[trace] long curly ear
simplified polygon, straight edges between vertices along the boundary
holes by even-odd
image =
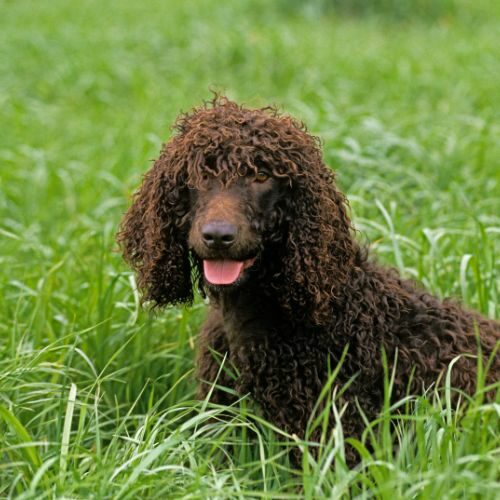
[[[350,220],[347,214],[345,196],[335,188],[333,172],[326,167],[321,162],[294,180],[296,184],[293,189],[289,214],[283,275],[285,294],[282,298],[283,306],[296,318],[298,313],[305,320],[315,325],[325,324],[331,321],[332,305],[340,296],[343,288],[347,281],[355,259],[358,247],[353,237]]]
[[[189,195],[178,166],[174,164],[174,155],[167,144],[151,169],[145,176],[143,183],[134,196],[133,204],[123,217],[117,237],[118,242],[123,250],[124,258],[137,273],[138,286],[143,295],[143,300],[151,301],[157,306],[191,302],[193,297],[189,256],[183,221],[188,211]]]

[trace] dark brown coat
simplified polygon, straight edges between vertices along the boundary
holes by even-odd
[[[329,366],[334,369],[347,345],[348,351],[336,381],[340,385],[352,382],[342,397],[347,406],[343,419],[344,434],[358,437],[364,425],[356,406],[356,399],[370,420],[376,416],[383,402],[383,368],[381,351],[385,350],[391,371],[397,358],[392,398],[397,399],[410,392],[419,393],[436,382],[446,371],[450,362],[460,355],[451,372],[451,385],[472,395],[476,389],[477,349],[479,342],[485,365],[490,360],[487,383],[499,381],[500,357],[493,354],[500,337],[500,324],[448,300],[442,301],[399,276],[397,272],[377,265],[355,241],[343,194],[335,186],[333,172],[324,165],[318,139],[308,134],[303,125],[271,108],[246,109],[226,99],[220,98],[177,119],[176,133],[166,145],[135,196],[133,204],[124,217],[118,237],[127,262],[136,270],[144,299],[159,306],[192,302],[194,284],[210,298],[210,311],[200,334],[197,364],[200,398],[205,397],[220,370],[218,352],[236,369],[221,372],[217,384],[235,389],[238,394],[250,393],[270,420],[288,432],[303,436],[309,417],[328,375]],[[212,259],[243,261],[249,266],[234,284],[213,286],[203,276],[203,262]],[[214,226],[230,232],[228,244],[214,241],[206,231]],[[211,400],[223,403],[233,400],[228,392],[214,389]]]

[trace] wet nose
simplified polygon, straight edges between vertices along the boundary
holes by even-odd
[[[237,226],[233,224],[222,221],[215,221],[204,224],[201,231],[204,244],[209,248],[229,248],[235,241],[237,233]]]

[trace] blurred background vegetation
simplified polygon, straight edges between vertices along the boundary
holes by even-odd
[[[421,21],[439,22],[457,15],[457,0],[333,0],[281,0],[282,8],[286,10],[292,8],[321,15],[328,14],[349,15],[354,17],[367,16],[393,21],[406,21],[410,22]]]
[[[236,444],[227,452],[227,432],[235,433],[234,443],[247,443],[239,427],[185,427],[177,441],[169,441],[196,406],[191,372],[196,330],[203,316],[204,304],[154,315],[140,310],[132,276],[124,265],[113,241],[117,225],[143,175],[169,135],[174,117],[209,98],[213,89],[250,106],[276,105],[304,121],[323,142],[326,162],[337,172],[339,185],[349,196],[356,228],[380,259],[416,279],[439,295],[453,295],[490,316],[498,316],[498,235],[500,231],[500,49],[500,2],[481,0],[285,0],[104,2],[95,0],[37,2],[0,0],[0,410],[0,495],[97,495],[176,494],[233,496],[244,491],[291,494],[307,486],[305,476],[282,472],[283,456],[264,462]],[[421,492],[440,496],[461,490],[489,495],[496,485],[494,456],[498,449],[498,433],[479,434],[481,425],[475,421],[459,451],[451,427],[445,427],[453,455],[431,459],[425,442],[415,458],[388,459],[395,473],[390,481],[385,472],[331,476],[317,467],[316,494],[330,495],[331,484],[342,484],[344,494],[361,494],[367,487],[412,496],[412,486],[421,480],[422,462],[429,467]],[[77,386],[73,418],[68,418],[70,384]],[[148,463],[130,461],[134,456],[147,457]],[[163,467],[162,474],[151,472],[156,464]],[[463,457],[483,456],[477,463]]]

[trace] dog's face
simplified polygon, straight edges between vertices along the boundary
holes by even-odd
[[[259,267],[263,251],[269,242],[276,239],[276,234],[282,221],[282,202],[289,187],[285,179],[273,176],[272,170],[263,167],[244,175],[238,176],[227,185],[216,178],[207,178],[202,189],[190,189],[191,207],[189,237],[189,247],[197,259],[206,286],[213,289],[226,290],[240,286],[255,274]]]

